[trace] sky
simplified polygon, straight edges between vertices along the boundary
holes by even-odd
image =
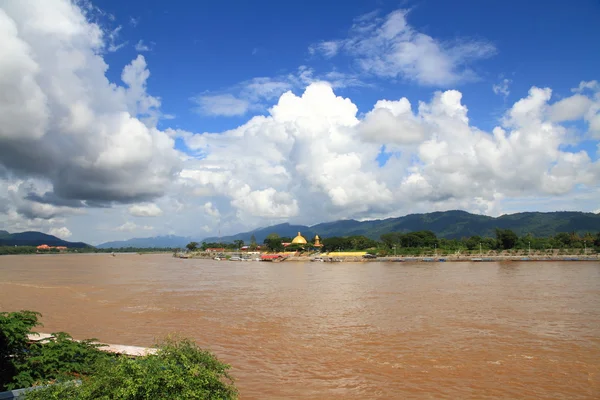
[[[97,244],[112,240],[173,234],[198,238],[230,234],[283,222],[311,224],[342,219],[379,219],[415,213],[459,209],[492,216],[525,211],[600,211],[600,3],[594,0],[527,2],[508,0],[345,1],[327,0],[295,2],[253,1],[209,1],[187,2],[95,0],[0,0],[0,228],[12,232],[38,230],[69,240]]]

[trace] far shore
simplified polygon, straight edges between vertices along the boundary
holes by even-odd
[[[332,252],[328,253],[300,255],[292,253],[264,253],[262,254],[279,255],[279,259],[262,260],[260,261],[283,262],[496,262],[521,261],[600,261],[600,254],[499,254],[462,254],[440,255],[412,255],[380,256],[373,258],[365,257],[365,252]],[[234,252],[229,252],[218,255],[209,253],[186,253],[174,254],[174,256],[187,259],[216,259],[222,261],[234,261],[228,259],[230,255],[239,255],[244,253]],[[260,258],[253,258],[252,260],[256,262]],[[260,255],[255,255],[252,257],[260,257]],[[242,261],[251,261],[247,259]]]

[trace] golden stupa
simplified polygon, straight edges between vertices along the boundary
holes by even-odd
[[[316,235],[314,240],[315,244],[314,242],[314,247],[321,247],[324,245],[320,243],[320,237],[317,235]]]
[[[293,239],[291,243],[294,244],[307,244],[307,240],[302,236],[300,232],[298,232],[298,235]]]

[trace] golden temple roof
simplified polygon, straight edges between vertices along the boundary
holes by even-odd
[[[292,240],[292,244],[307,244],[307,240],[302,236],[300,232],[298,232],[298,235]]]

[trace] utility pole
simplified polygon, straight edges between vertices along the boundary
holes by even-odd
[[[437,256],[437,245],[438,244],[434,243],[434,256]]]
[[[587,247],[586,240],[584,240],[584,255],[587,254]]]
[[[531,252],[530,241],[528,243],[528,254],[530,255]]]
[[[480,257],[482,254],[482,245],[480,241],[479,245],[480,249]]]

